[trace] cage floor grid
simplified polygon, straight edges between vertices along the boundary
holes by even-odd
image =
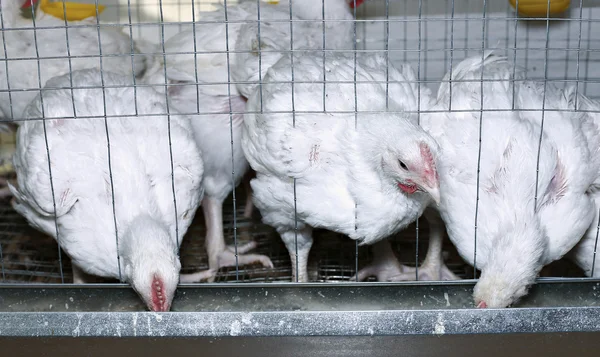
[[[61,266],[59,260],[58,246],[54,239],[43,234],[30,227],[26,221],[10,207],[9,200],[0,201],[0,242],[2,249],[3,276],[0,282],[9,283],[61,283]],[[274,264],[274,269],[266,269],[259,265],[240,266],[237,272],[235,267],[219,269],[215,282],[291,282],[291,263],[286,249],[275,230],[261,222],[256,209],[253,219],[237,219],[237,237],[239,244],[254,238],[258,245],[254,252],[269,256]],[[371,255],[368,247],[358,247],[358,256],[355,242],[339,234],[323,230],[315,230],[315,240],[309,259],[309,275],[311,281],[324,282],[336,282],[347,281],[354,275],[357,257],[359,268],[371,261]],[[204,246],[205,229],[202,214],[199,208],[194,221],[183,241],[181,249],[182,272],[191,272],[208,269],[208,259]],[[415,251],[417,239],[419,243],[419,261],[424,260],[427,247],[428,230],[426,220],[420,219],[418,232],[414,224],[390,239],[396,255],[402,263],[411,266],[415,265]],[[462,278],[473,278],[473,269],[464,262],[447,239],[444,243],[444,251],[446,263],[455,274]],[[579,277],[583,274],[570,263],[561,261],[555,263],[543,271],[545,276],[570,277]],[[227,199],[224,206],[224,231],[227,244],[234,244],[234,224],[232,199]],[[65,284],[72,282],[71,266],[68,256],[62,251],[62,270]],[[242,217],[245,195],[242,188],[237,190],[237,217]],[[117,282],[98,278],[96,282]]]

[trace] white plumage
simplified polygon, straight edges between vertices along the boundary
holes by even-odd
[[[179,277],[178,247],[192,220],[203,194],[202,183],[203,166],[199,151],[191,134],[189,119],[184,116],[170,116],[170,144],[164,96],[149,88],[137,88],[137,117],[134,107],[134,91],[122,75],[104,72],[104,89],[100,88],[102,84],[100,70],[81,70],[49,80],[43,92],[43,110],[39,94],[23,113],[26,120],[18,128],[14,162],[19,187],[11,189],[15,197],[13,207],[35,227],[54,237],[72,260],[75,282],[82,282],[79,269],[89,274],[114,278],[130,283],[151,310],[168,312]],[[104,117],[105,109],[111,150],[112,187]],[[76,88],[95,86],[94,89],[56,89],[70,86],[70,78]],[[172,155],[175,196],[172,189],[171,151]],[[119,242],[117,250],[114,220],[116,220]],[[175,215],[174,197],[177,203],[177,219]],[[48,156],[51,163],[51,178],[48,165]],[[42,117],[59,119],[42,121]],[[59,234],[57,238],[55,219]],[[120,270],[117,259],[120,255]]]
[[[581,240],[568,255],[584,272],[588,276],[596,277],[600,276],[600,254],[598,254],[598,232],[600,205],[600,174],[597,173],[595,181],[589,192],[594,202],[593,213],[594,211],[594,218]],[[576,106],[579,110],[582,110],[580,118],[591,155],[596,160],[600,159],[600,103],[591,100],[582,95],[578,95]]]
[[[356,77],[357,108],[355,108],[354,72],[354,59],[352,55],[327,53],[324,67],[322,55],[294,55],[293,107],[292,104],[291,57],[285,56],[268,71],[263,85],[262,104],[264,113],[260,113],[260,95],[257,91],[249,98],[244,123],[242,146],[250,165],[258,174],[251,183],[254,193],[254,202],[261,212],[264,221],[277,229],[288,249],[292,262],[294,276],[300,281],[307,281],[307,258],[312,242],[312,228],[324,228],[345,234],[363,244],[374,243],[400,230],[417,218],[431,200],[431,196],[438,198],[438,185],[435,164],[437,146],[431,137],[421,130],[416,123],[416,114],[386,112],[385,56],[357,54]],[[403,112],[417,109],[417,93],[414,74],[410,67],[404,66],[399,70],[389,67],[390,97],[399,99],[389,101],[390,110]],[[321,84],[325,69],[329,83]],[[384,111],[377,114],[367,114],[360,111]]]
[[[273,267],[269,258],[262,255],[242,255],[257,245],[253,242],[238,247],[236,252],[241,253],[236,259],[233,247],[226,248],[223,235],[222,208],[223,202],[248,171],[248,165],[240,144],[245,98],[253,84],[239,84],[244,91],[240,92],[236,86],[227,84],[230,80],[255,81],[253,74],[258,71],[258,58],[253,54],[237,53],[241,51],[250,51],[256,37],[249,32],[257,25],[246,21],[259,19],[257,1],[246,1],[237,6],[227,6],[227,15],[223,6],[214,11],[200,13],[194,29],[176,35],[164,44],[165,57],[157,56],[145,77],[145,82],[156,85],[168,85],[169,100],[173,107],[183,113],[203,113],[192,117],[192,126],[205,163],[205,182],[206,196],[202,204],[207,228],[206,244],[209,256],[209,269],[214,272],[221,267],[259,263],[266,267]],[[274,48],[281,50],[289,49],[289,3],[284,1],[278,5],[262,3],[260,7],[260,19],[276,21],[262,23],[261,35],[269,39],[275,37],[279,46],[287,42],[287,48]],[[322,0],[293,1],[293,13],[297,13],[294,18],[322,19]],[[352,19],[347,0],[325,0],[327,14],[343,13],[344,18]],[[294,43],[305,44],[313,39],[305,36],[310,28],[322,35],[322,27],[303,23],[295,23],[293,29],[299,31]],[[262,53],[264,73],[282,54],[271,55]],[[253,212],[249,191],[244,216],[249,218]],[[332,32],[332,41],[339,37],[339,31]],[[350,29],[351,23],[347,22],[344,26]]]
[[[243,3],[239,6],[247,9],[243,19],[253,21],[243,24],[239,29],[235,43],[236,56],[231,71],[231,77],[237,84],[237,88],[242,95],[248,97],[255,90],[269,68],[283,56],[290,51],[305,50],[320,54],[328,50],[353,50],[354,40],[352,31],[354,26],[354,17],[349,5],[354,5],[352,0],[304,0],[302,1],[292,1],[291,14],[289,1],[281,1],[278,6],[262,6],[260,12],[261,22],[257,21],[256,2]],[[357,1],[355,6],[359,6],[362,1]]]
[[[423,114],[422,125],[441,145],[440,184],[441,199],[440,212],[450,237],[464,259],[483,271],[474,293],[475,303],[482,307],[506,307],[525,295],[543,265],[559,259],[570,250],[591,222],[590,198],[585,192],[594,179],[592,168],[594,164],[581,131],[575,124],[577,116],[562,112],[545,112],[547,120],[540,147],[539,113],[513,111],[513,85],[515,89],[514,109],[541,109],[542,93],[538,84],[532,82],[512,81],[512,68],[504,58],[487,53],[482,56],[471,57],[458,64],[452,72],[451,79],[457,81],[449,85],[450,74],[446,75],[438,93],[438,100],[432,110],[453,110],[457,112]],[[546,108],[565,105],[570,99],[563,92],[548,86]],[[479,161],[479,146],[480,116],[482,137],[481,156]],[[477,185],[478,160],[481,169]],[[477,238],[475,247],[475,224],[477,224]],[[536,166],[539,170],[536,190]],[[474,215],[478,204],[477,223]]]
[[[595,204],[594,209],[595,217],[580,241],[567,255],[567,257],[577,264],[584,272],[586,276],[592,277],[596,277],[600,276],[600,253],[597,251],[599,246],[598,241],[600,239],[598,225],[599,225],[600,199],[600,192],[598,189],[594,189],[591,194]]]
[[[548,241],[547,263],[562,257],[578,242],[590,225],[594,216],[595,206],[589,190],[599,188],[600,150],[599,131],[590,114],[583,112],[574,112],[577,101],[579,107],[584,109],[589,100],[575,91],[575,86],[562,91],[551,84],[544,86],[543,82],[526,81],[515,88],[518,109],[527,110],[520,113],[521,118],[535,124],[539,131],[542,118],[544,118],[544,133],[556,149],[561,170],[554,176],[549,189],[557,191],[557,198],[541,205],[538,211],[541,223],[545,230]],[[506,66],[506,73],[513,68]]]
[[[24,109],[39,92],[37,89],[44,86],[48,79],[81,69],[92,68],[100,68],[100,61],[104,70],[121,74],[132,84],[135,76],[141,74],[146,68],[145,57],[139,55],[131,57],[137,51],[132,40],[117,27],[97,26],[95,17],[75,22],[62,20],[44,13],[40,9],[36,10],[35,27],[40,29],[34,31],[34,20],[21,17],[20,6],[25,2],[22,0],[13,0],[9,1],[1,1],[3,31],[0,37],[0,58],[8,60],[0,66],[0,90],[11,90],[0,92],[0,109],[4,119],[19,120]],[[1,127],[6,130],[6,126]]]

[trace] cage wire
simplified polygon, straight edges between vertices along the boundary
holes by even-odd
[[[593,99],[600,99],[600,38],[592,35],[600,30],[600,8],[592,1],[572,1],[570,9],[561,17],[543,18],[523,17],[514,12],[508,1],[456,0],[433,1],[421,0],[369,0],[357,10],[354,31],[355,53],[381,51],[390,63],[408,62],[416,69],[419,83],[435,91],[442,77],[464,58],[478,54],[487,49],[495,49],[514,63],[525,68],[529,79],[541,80],[563,88],[575,84],[579,92]],[[72,281],[69,258],[59,249],[55,240],[33,229],[11,207],[9,199],[0,201],[0,251],[2,262],[2,283],[58,283]],[[217,0],[194,1],[182,0],[79,0],[85,3],[106,5],[106,10],[99,15],[96,27],[99,38],[101,26],[119,27],[136,41],[144,40],[160,47],[147,54],[165,56],[174,53],[164,53],[164,42],[184,30],[194,30],[202,20],[196,17],[197,12],[213,10]],[[216,282],[266,282],[291,280],[291,262],[285,246],[272,228],[260,222],[258,214],[249,219],[242,218],[246,196],[243,187],[238,187],[224,203],[224,231],[227,244],[238,244],[253,239],[259,244],[256,253],[270,257],[275,267],[268,269],[253,265],[219,269]],[[368,247],[358,247],[357,243],[337,233],[321,230],[315,232],[315,241],[309,260],[310,281],[346,281],[371,259]],[[419,221],[390,239],[395,253],[403,264],[415,266],[422,262],[427,246],[428,227],[424,219]],[[182,243],[180,255],[184,273],[208,269],[208,260],[205,248],[205,226],[201,214],[197,214]],[[446,265],[461,278],[476,277],[476,269],[465,264],[447,238],[444,243]],[[544,275],[555,277],[580,277],[583,273],[567,260],[551,264]],[[7,163],[14,148],[14,136],[2,132],[0,139],[2,151],[1,164]],[[38,72],[43,61],[55,60],[37,52]],[[101,45],[96,55],[100,66],[109,55],[103,54]],[[8,57],[5,48],[1,66],[19,60]],[[19,88],[19,91],[38,91],[43,84],[41,76],[36,88]],[[74,26],[66,23],[62,28],[68,41],[68,28]],[[231,106],[226,115],[239,114]],[[197,112],[188,114],[209,115],[198,108]],[[69,53],[63,60],[73,61],[74,57]],[[237,1],[226,1],[227,6],[235,6]],[[485,110],[481,109],[479,120],[483,120]],[[136,87],[145,85],[134,80]],[[8,179],[15,178],[9,173],[5,173]],[[356,95],[356,75],[353,87]],[[478,221],[475,211],[474,225]]]

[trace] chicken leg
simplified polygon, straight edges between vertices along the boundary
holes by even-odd
[[[8,180],[4,178],[0,177],[0,199],[7,198],[12,196],[12,194],[8,186]]]
[[[244,178],[243,183],[246,194],[246,200],[244,210],[243,217],[248,219],[252,218],[254,206],[252,200],[252,190],[250,182],[251,180],[255,175],[254,172],[252,175],[248,175]]]
[[[72,264],[72,265],[73,284],[85,284],[86,282],[86,274],[78,267],[73,263]]]
[[[357,275],[360,282],[370,276],[376,276],[379,281],[408,281],[412,280],[427,281],[454,280],[459,280],[460,278],[450,271],[443,262],[442,251],[442,245],[445,233],[443,222],[436,211],[427,208],[425,215],[429,223],[430,229],[430,236],[427,254],[422,266],[418,268],[418,274],[416,268],[405,266],[399,263],[392,250],[389,241],[385,240],[377,243],[373,246],[374,259],[372,263],[359,271]],[[356,280],[356,274],[351,280]]]
[[[252,200],[252,191],[251,187],[250,182],[253,176],[246,175],[243,180],[243,184],[245,189],[246,199],[243,214],[243,218],[247,220],[251,221],[253,213],[254,207]],[[251,241],[252,237],[250,231],[250,226],[243,226],[238,228],[238,232],[242,240]]]
[[[295,230],[280,232],[283,241],[289,253],[292,266],[292,282],[308,282],[308,256],[313,243],[312,228],[306,225],[303,229],[298,229],[297,234]]]
[[[210,270],[217,270],[224,267],[247,265],[255,263],[259,263],[268,268],[274,268],[270,258],[264,255],[252,254],[244,254],[258,246],[254,241],[237,246],[237,260],[236,257],[236,246],[226,246],[225,243],[223,232],[222,201],[207,196],[202,200],[202,205],[206,226],[206,248],[208,253]],[[211,282],[214,281],[214,277],[207,279]]]

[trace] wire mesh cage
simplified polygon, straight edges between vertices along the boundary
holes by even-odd
[[[290,39],[279,53],[292,54],[292,109],[279,113],[295,119],[303,113],[293,94],[306,83],[294,78],[294,54],[309,52],[323,60],[322,103],[314,104],[314,112],[335,114],[336,110],[326,110],[326,83],[325,54],[346,53],[354,57],[354,108],[349,114],[358,119],[357,55],[381,54],[390,68],[407,63],[415,70],[416,115],[421,121],[423,97],[436,92],[443,77],[465,59],[492,49],[526,71],[527,79],[584,96],[592,101],[600,100],[599,56],[600,40],[595,36],[600,10],[593,1],[572,2],[566,11],[528,16],[514,10],[512,3],[475,0],[387,0],[353,1],[352,20],[334,19],[330,34],[350,23],[351,48],[326,49],[325,8],[312,20],[295,19],[291,12],[278,19],[271,18],[239,20],[234,13],[239,1],[195,0],[78,0],[91,6],[78,14],[72,2],[21,0],[16,18],[5,2],[2,9],[2,84],[0,103],[4,122],[40,122],[39,141],[17,155],[14,166],[32,176],[30,166],[46,171],[50,168],[47,207],[56,216],[74,188],[60,191],[61,171],[52,172],[52,166],[78,158],[86,145],[102,147],[93,160],[107,164],[105,170],[83,174],[74,181],[90,183],[90,193],[98,186],[113,217],[100,225],[115,237],[113,268],[110,279],[87,276],[78,270],[89,271],[79,254],[59,243],[73,233],[56,219],[30,225],[19,208],[26,199],[6,188],[0,206],[0,247],[4,324],[0,322],[0,332],[36,317],[9,314],[19,312],[62,312],[61,321],[51,323],[59,335],[109,336],[116,330],[59,330],[58,323],[70,325],[69,305],[78,312],[106,312],[83,318],[90,327],[94,318],[116,319],[126,335],[152,335],[152,327],[140,332],[119,312],[145,309],[130,290],[119,284],[128,265],[119,247],[127,233],[126,216],[116,214],[131,199],[117,185],[135,174],[135,168],[120,175],[120,155],[127,156],[119,141],[134,142],[128,135],[135,125],[151,127],[153,117],[164,119],[162,142],[138,144],[141,151],[167,158],[161,176],[167,183],[168,200],[156,199],[175,220],[167,229],[176,240],[182,275],[215,269],[210,283],[180,287],[173,311],[227,312],[232,315],[211,317],[210,327],[189,316],[173,318],[178,331],[159,326],[162,335],[180,336],[350,335],[412,334],[447,333],[598,331],[595,303],[597,282],[568,259],[558,259],[541,270],[542,283],[520,305],[527,313],[471,311],[473,282],[480,274],[446,238],[443,243],[443,262],[456,278],[467,279],[466,284],[431,282],[376,284],[371,276],[368,284],[349,284],[374,258],[371,248],[332,230],[316,229],[308,263],[308,282],[334,282],[324,296],[320,287],[299,285],[283,287],[278,283],[298,281],[298,232],[296,179],[292,179],[296,250],[288,250],[275,227],[261,221],[261,214],[250,207],[249,177],[241,177],[244,167],[239,141],[246,101],[235,89],[241,82],[232,79],[233,64],[244,52],[257,56],[261,110],[265,75],[271,53],[259,43],[269,39],[270,26]],[[219,170],[221,181],[204,178],[204,216],[199,201],[179,193],[176,156],[187,138],[177,132],[181,116],[206,126],[209,116],[226,123],[226,133],[205,132],[207,146],[221,139],[218,153],[226,163]],[[426,219],[421,218],[388,238],[395,257],[419,280],[419,267],[425,264],[431,231]],[[65,157],[51,156],[67,131],[60,128],[64,119],[99,119],[101,135],[79,141],[83,148],[65,148]],[[6,182],[18,182],[10,161],[16,150],[15,129],[7,126],[0,138],[0,162]],[[259,23],[257,41],[249,51],[239,50],[234,44],[241,25]],[[316,48],[303,47],[305,32],[294,37],[294,25],[312,23],[321,25]],[[78,284],[63,297],[57,285],[72,282],[113,283],[119,293],[112,295],[111,285],[93,285],[81,291]],[[84,86],[72,75],[60,82],[52,78],[86,69],[99,70]],[[381,68],[386,98],[395,84],[388,68]],[[287,311],[330,312],[330,316],[289,316]],[[425,310],[412,325],[397,327],[396,319],[412,320],[417,309]],[[481,76],[481,107],[475,110],[485,122],[483,70]],[[123,119],[123,135],[110,128],[111,119]],[[255,315],[256,327],[241,312],[275,312],[271,315]],[[203,18],[202,13],[223,9],[220,20]],[[518,321],[529,319],[555,321],[524,327]],[[86,106],[97,95],[103,99],[89,111],[75,106]],[[274,5],[264,0],[246,0],[261,9]],[[37,162],[22,152],[35,150],[42,152]],[[377,323],[375,314],[390,310],[396,311]],[[478,232],[477,210],[467,219]],[[355,316],[361,327],[351,330],[348,316]],[[174,96],[191,92],[193,99],[176,101]],[[596,262],[597,234],[589,260]],[[475,324],[446,325],[453,318]],[[204,157],[204,172],[216,169]],[[33,132],[20,129],[21,143]],[[61,103],[50,92],[64,90]],[[536,203],[540,160],[538,152],[536,175]],[[187,324],[203,325],[194,331],[181,327]],[[210,249],[220,249],[228,254],[216,257]],[[94,223],[77,222],[93,232]],[[383,112],[393,112],[386,99]],[[343,303],[331,298],[332,294],[343,296]],[[152,70],[157,83],[146,80]],[[210,244],[223,238],[227,246]],[[283,326],[295,319],[295,329]],[[45,207],[35,199],[27,204]],[[108,256],[101,246],[89,245]],[[597,219],[588,229],[600,227]],[[16,336],[30,333],[15,329]],[[18,181],[20,190],[29,181]],[[591,262],[592,277],[598,269]],[[200,95],[211,97],[201,104]],[[296,286],[308,289],[291,292]],[[216,66],[227,69],[217,74]],[[132,185],[131,192],[144,185]],[[477,233],[473,239],[477,253]],[[319,319],[316,327],[309,321]]]

